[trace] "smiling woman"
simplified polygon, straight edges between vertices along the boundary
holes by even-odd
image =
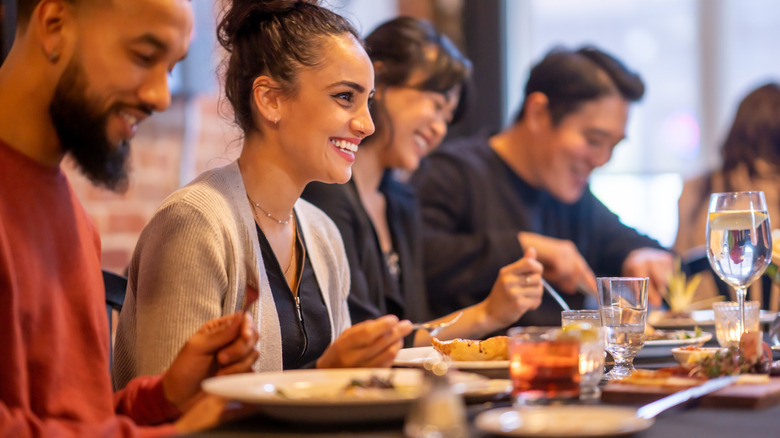
[[[345,185],[311,183],[302,196],[330,214],[341,232],[350,266],[351,284],[349,308],[352,321],[361,321],[389,313],[418,322],[426,321],[430,318],[424,281],[420,242],[422,225],[415,197],[406,185],[394,179],[391,173],[395,169],[415,171],[424,157],[438,146],[446,135],[449,124],[458,120],[464,109],[472,65],[446,37],[438,32],[426,21],[409,17],[399,17],[381,25],[366,38],[366,45],[376,73],[376,94],[371,111],[378,130],[357,151],[353,178]],[[436,334],[441,340],[456,337],[480,337],[506,326],[539,304],[542,292],[540,278],[541,266],[529,257],[506,267],[495,283],[494,290],[487,299],[463,310],[459,319]],[[422,346],[430,344],[428,331],[419,330],[406,342]],[[453,321],[457,314],[451,314],[436,322]]]
[[[243,147],[239,159],[230,165],[204,173],[191,184],[169,196],[143,231],[129,269],[129,290],[118,328],[114,379],[120,388],[130,377],[165,370],[184,339],[202,321],[241,310],[247,292],[258,292],[259,299],[248,308],[258,325],[262,354],[254,368],[267,371],[306,367],[363,366],[388,366],[401,346],[401,338],[410,332],[410,324],[390,316],[351,327],[345,299],[349,290],[349,269],[337,228],[324,213],[298,197],[310,181],[337,183],[349,180],[355,153],[363,139],[375,130],[367,106],[374,87],[373,67],[353,27],[343,18],[311,1],[278,0],[258,1],[236,0],[229,2],[218,29],[219,42],[229,53],[225,66],[224,89],[243,137]]]

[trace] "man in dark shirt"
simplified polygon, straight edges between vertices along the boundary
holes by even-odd
[[[535,248],[544,267],[544,277],[558,289],[567,293],[564,297],[573,308],[583,306],[584,296],[577,291],[596,291],[595,276],[649,276],[651,280],[651,303],[658,306],[661,300],[658,290],[664,287],[673,267],[673,256],[653,240],[624,225],[589,191],[588,178],[594,169],[608,162],[615,146],[624,138],[629,105],[642,97],[645,88],[638,75],[627,70],[618,60],[592,46],[573,51],[556,48],[533,68],[526,85],[524,102],[515,123],[494,136],[463,139],[445,145],[429,157],[429,163],[411,179],[418,190],[426,226],[424,238],[426,280],[432,312],[442,314],[478,301],[487,295],[500,267],[522,256],[525,248]],[[560,307],[546,296],[541,306],[536,312],[528,312],[519,322],[528,325],[556,325],[560,323]]]

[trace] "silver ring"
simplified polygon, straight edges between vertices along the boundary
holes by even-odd
[[[529,286],[530,284],[530,276],[525,276],[523,277],[524,281],[524,286]]]

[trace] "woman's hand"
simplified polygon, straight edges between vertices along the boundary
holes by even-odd
[[[523,258],[509,265],[503,267],[500,271],[497,279],[488,297],[483,301],[487,317],[496,323],[494,327],[496,330],[512,324],[516,321],[526,312],[538,308],[542,302],[543,287],[542,282],[543,266],[536,258],[536,252],[534,248],[527,249]]]
[[[387,315],[376,319],[364,321],[347,329],[329,346],[317,362],[317,368],[381,367],[389,367],[403,346],[403,338],[411,333],[412,329],[411,323],[407,320],[399,321],[395,315]]]
[[[249,372],[260,354],[254,349],[259,336],[251,316],[242,312],[212,320],[207,322],[191,337],[180,351],[173,363],[163,376],[162,383],[166,398],[182,412],[187,412],[201,396],[201,381],[210,376]]]

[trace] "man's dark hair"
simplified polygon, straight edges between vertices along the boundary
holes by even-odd
[[[644,93],[644,85],[639,75],[629,70],[617,59],[593,46],[585,46],[573,52],[559,46],[548,52],[542,60],[532,68],[525,89],[524,101],[531,93],[540,92],[546,96],[553,124],[557,125],[566,116],[580,109],[583,104],[608,95],[620,94],[626,101],[633,102],[640,100]],[[524,102],[515,121],[520,121],[524,115]]]

